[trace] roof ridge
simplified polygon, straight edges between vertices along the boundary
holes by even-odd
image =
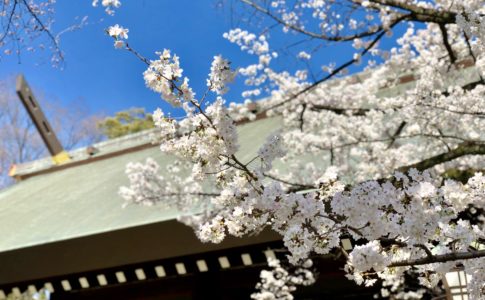
[[[156,145],[152,144],[157,128],[149,129],[115,138],[106,140],[72,150],[67,152],[71,159],[70,161],[60,165],[56,165],[50,156],[45,157],[35,160],[14,165],[12,167],[9,175],[17,179],[21,179],[32,176],[48,169],[63,169],[72,166],[77,165],[81,162],[97,160],[105,156],[110,157],[128,152],[132,149],[138,150],[138,149]]]
[[[106,158],[141,149],[154,145],[156,128],[153,128],[103,141],[73,150],[68,151],[71,160],[61,165],[56,165],[50,156],[12,166],[9,175],[19,180],[42,173],[49,172],[101,159]],[[378,68],[364,70],[347,76],[335,78],[325,83],[325,85],[333,85],[341,83],[353,84],[362,82],[366,75],[379,69]],[[262,119],[268,117],[264,108],[264,102],[268,102],[272,97],[267,97],[251,103],[251,104],[258,103],[258,110],[253,118],[243,118],[236,121],[236,125],[241,125]],[[404,72],[396,78],[398,83],[394,87],[407,84],[413,82],[417,79],[413,72]],[[465,57],[457,62],[457,67],[461,69],[472,67],[475,63],[470,57]],[[390,89],[394,89],[389,86],[384,86],[381,91]]]

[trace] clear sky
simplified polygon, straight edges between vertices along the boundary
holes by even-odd
[[[226,10],[216,8],[216,0],[124,0],[114,16],[108,16],[102,7],[93,8],[90,0],[57,0],[54,32],[76,23],[75,17],[89,16],[90,24],[78,31],[66,33],[61,40],[61,47],[65,54],[65,64],[63,70],[53,68],[48,61],[48,55],[22,53],[20,65],[15,55],[0,61],[0,80],[23,72],[34,89],[45,97],[59,100],[65,103],[83,100],[91,112],[109,114],[131,107],[145,107],[149,112],[158,107],[168,109],[159,96],[146,88],[142,76],[146,66],[128,52],[114,49],[112,39],[105,34],[104,29],[111,25],[119,24],[129,29],[129,44],[148,58],[155,58],[154,52],[166,48],[170,49],[180,57],[184,74],[190,78],[190,83],[196,93],[201,94],[205,89],[205,82],[213,55],[221,54],[232,61],[234,67],[243,66],[254,61],[254,57],[242,53],[237,46],[230,43],[221,36],[232,27],[230,13]],[[351,50],[345,47],[340,49],[325,50],[318,63],[329,61],[343,61],[352,57]],[[241,101],[242,80],[240,77],[226,98],[231,101]],[[278,42],[284,42],[285,35],[281,35]],[[292,62],[286,61],[290,68],[295,68]]]
[[[208,0],[124,0],[121,8],[116,10],[115,17],[108,16],[101,7],[93,8],[90,0],[58,0],[56,7],[56,21],[54,31],[63,29],[76,22],[75,17],[88,15],[91,24],[78,31],[66,33],[61,40],[61,46],[65,54],[65,65],[63,70],[53,68],[48,60],[48,55],[22,53],[20,65],[15,55],[0,61],[0,78],[5,78],[22,72],[33,87],[47,97],[59,99],[63,102],[78,101],[85,101],[91,112],[100,112],[109,113],[135,106],[144,107],[151,110],[163,104],[159,96],[145,88],[141,74],[146,66],[126,51],[114,49],[112,39],[103,32],[110,25],[118,23],[130,29],[129,36],[129,43],[145,56],[154,58],[154,51],[170,48],[179,55],[186,75],[190,76],[192,85],[201,82],[205,85],[205,77],[210,66],[211,58],[219,53],[240,55],[239,49],[222,38],[222,33],[229,28],[226,16],[214,7],[214,1]]]

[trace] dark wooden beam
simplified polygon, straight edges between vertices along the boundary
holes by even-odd
[[[53,159],[56,164],[60,164],[69,160],[69,156],[64,150],[61,144],[47,119],[26,80],[23,75],[18,75],[16,83],[16,92],[23,104],[36,127]]]

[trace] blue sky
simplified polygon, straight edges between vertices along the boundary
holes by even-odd
[[[143,107],[152,112],[158,106],[168,111],[168,107],[159,96],[146,88],[141,74],[145,69],[145,65],[128,52],[114,49],[112,40],[105,34],[104,29],[111,25],[119,24],[129,29],[129,44],[148,58],[155,58],[154,52],[167,48],[180,56],[184,74],[190,78],[190,83],[196,93],[200,94],[204,91],[207,73],[213,56],[219,54],[231,60],[234,67],[243,66],[254,61],[254,57],[242,53],[237,46],[223,39],[222,34],[231,28],[231,16],[227,10],[216,9],[216,0],[124,0],[121,8],[117,9],[114,17],[106,15],[101,7],[93,8],[90,0],[57,0],[54,31],[63,29],[76,22],[75,17],[89,16],[90,24],[78,31],[66,33],[61,40],[61,47],[65,54],[65,64],[63,70],[53,68],[48,61],[48,54],[43,55],[23,53],[21,63],[13,55],[0,62],[0,78],[4,79],[22,72],[36,91],[44,97],[60,101],[68,105],[72,102],[83,101],[92,113],[112,114],[117,111],[133,107]],[[336,49],[325,49],[320,57],[316,59],[317,64],[332,61],[344,61],[352,56],[350,47],[341,47]],[[241,101],[242,79],[240,77],[226,97],[229,101]],[[281,57],[282,65],[295,70],[299,64],[289,58]],[[273,41],[283,44],[293,36],[275,33]]]
[[[65,54],[65,65],[63,70],[53,68],[48,61],[48,55],[30,55],[24,51],[20,65],[15,55],[0,61],[0,78],[5,78],[22,72],[32,86],[47,98],[58,99],[66,104],[72,101],[84,101],[92,112],[103,112],[109,114],[113,112],[135,106],[152,110],[159,106],[164,106],[159,96],[145,88],[142,76],[145,66],[132,55],[124,51],[114,49],[112,40],[103,31],[110,25],[118,23],[130,29],[128,42],[147,57],[154,57],[154,52],[168,47],[179,55],[186,75],[190,76],[193,86],[198,82],[205,82],[205,77],[210,66],[211,58],[216,54],[221,53],[239,55],[239,50],[221,37],[228,27],[224,14],[215,10],[213,1],[180,0],[176,1],[160,0],[124,0],[121,8],[117,10],[115,16],[111,17],[105,14],[102,8],[92,8],[90,0],[59,0],[56,6],[56,22],[54,30],[65,28],[74,23],[77,16],[88,16],[91,24],[78,31],[66,33],[61,39],[61,46]]]

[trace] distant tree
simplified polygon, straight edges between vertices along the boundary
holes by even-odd
[[[99,129],[110,139],[119,137],[127,134],[139,132],[144,130],[149,129],[154,127],[154,123],[152,119],[152,115],[150,113],[146,113],[143,108],[132,108],[127,110],[118,112],[116,114],[114,117],[108,117],[98,123]]]

